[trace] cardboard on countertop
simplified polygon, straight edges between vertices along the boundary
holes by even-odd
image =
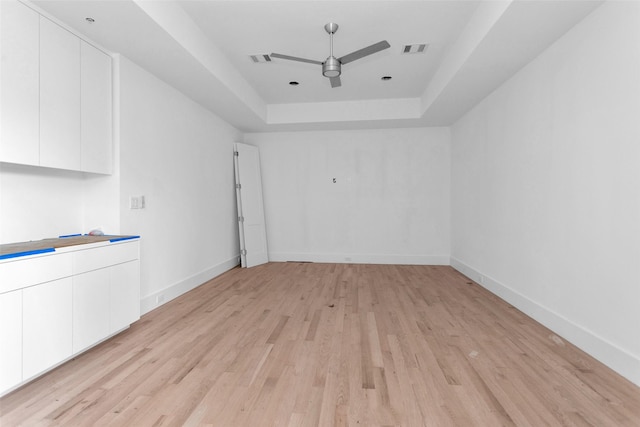
[[[0,245],[0,255],[28,252],[56,248],[109,241],[115,239],[121,239],[137,237],[138,236],[118,235],[105,235],[101,236],[83,235],[75,236],[56,238],[51,238],[34,241],[5,244]]]

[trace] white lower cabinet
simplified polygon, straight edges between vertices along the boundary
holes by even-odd
[[[2,344],[2,349],[0,352],[0,391],[5,390],[22,381],[22,298],[23,290],[11,291],[0,295],[0,341]]]
[[[140,318],[140,290],[139,286],[131,286],[131,283],[135,283],[139,282],[140,272],[140,261],[136,260],[114,266],[110,270],[110,283],[109,306],[110,310],[109,315],[109,334],[114,333],[126,327]]]
[[[73,277],[73,353],[81,351],[109,335],[109,294],[110,268],[105,268],[78,275]]]
[[[66,359],[72,355],[72,277],[49,282],[23,289],[23,369],[22,376],[25,381]]]
[[[60,252],[40,256],[2,260],[0,264],[0,391],[1,395],[124,329],[140,318],[140,280],[139,241],[135,239],[84,248],[80,245]]]
[[[73,277],[73,352],[77,353],[87,348],[106,337],[127,327],[140,318],[140,295],[139,286],[132,286],[132,283],[139,283],[139,260],[123,263],[77,275]]]

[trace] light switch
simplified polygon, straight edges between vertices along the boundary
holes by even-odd
[[[145,207],[145,196],[143,195],[141,196],[130,196],[130,209],[144,209]]]

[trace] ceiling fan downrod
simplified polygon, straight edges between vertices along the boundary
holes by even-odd
[[[340,76],[341,72],[341,64],[339,60],[333,56],[333,36],[338,29],[338,24],[334,23],[327,23],[324,27],[326,32],[330,34],[330,55],[323,64],[323,76],[331,78]]]

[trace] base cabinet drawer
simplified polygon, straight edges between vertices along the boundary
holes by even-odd
[[[49,255],[37,257],[27,260],[17,259],[0,264],[0,292],[5,292],[23,288],[71,276],[73,274],[72,267],[72,254],[68,253],[64,253],[53,256]]]
[[[117,243],[107,246],[77,251],[73,253],[73,268],[74,274],[78,274],[113,265],[119,264],[130,261],[135,260],[139,258],[139,243],[136,241],[124,243]]]
[[[23,289],[23,380],[27,380],[66,359],[72,355],[72,278],[66,278]]]

